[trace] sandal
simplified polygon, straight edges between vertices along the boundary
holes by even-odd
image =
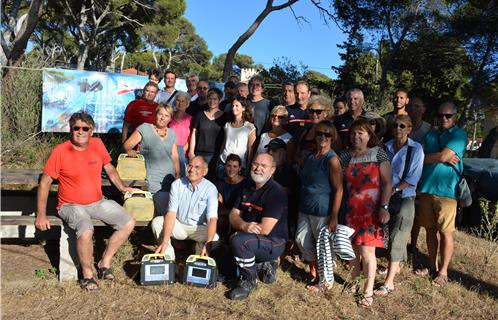
[[[364,308],[368,308],[372,306],[374,300],[373,295],[369,295],[371,296],[364,296],[360,299],[357,302],[358,306],[360,306]]]
[[[388,295],[394,291],[394,289],[392,289],[384,285],[383,285],[378,288],[379,289],[374,290],[373,294],[377,296],[384,296]]]
[[[98,267],[97,272],[98,270],[98,278],[104,280],[108,281],[112,281],[114,280],[114,276],[111,268],[103,267]]]
[[[86,289],[88,291],[94,291],[99,290],[99,287],[97,282],[95,278],[93,277],[91,278],[84,278],[80,280],[80,286],[82,289]]]
[[[320,283],[310,284],[306,285],[306,289],[314,293],[318,293],[327,291],[332,289],[333,285],[333,283],[322,282]]]
[[[448,276],[440,274],[438,274],[434,279],[431,284],[437,287],[442,287],[446,285],[449,281]]]

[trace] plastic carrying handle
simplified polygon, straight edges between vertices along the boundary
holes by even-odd
[[[138,196],[147,198],[152,199],[152,195],[150,192],[141,190],[135,190],[132,192],[126,192],[124,196],[124,199],[126,199],[134,197],[138,197]]]
[[[187,260],[188,263],[194,262],[198,260],[205,260],[208,265],[212,266],[216,266],[215,260],[213,258],[206,256],[194,255],[190,255]]]
[[[172,260],[172,259],[169,255],[165,254],[157,253],[153,253],[151,254],[145,254],[142,259],[142,262],[146,261],[155,260]]]
[[[131,158],[127,153],[123,153],[119,155],[118,160],[122,160],[126,158]],[[145,161],[145,160],[143,155],[139,153],[136,154],[136,159],[138,159],[144,161]]]

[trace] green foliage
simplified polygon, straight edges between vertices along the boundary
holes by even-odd
[[[240,75],[241,69],[244,68],[254,68],[258,67],[254,62],[251,56],[243,54],[238,54],[238,52],[235,56],[233,64],[233,73]],[[227,54],[223,53],[213,59],[212,64],[212,68],[208,70],[210,73],[209,78],[214,80],[221,81],[222,80],[223,70]]]
[[[475,235],[484,239],[495,242],[498,242],[498,208],[497,203],[492,203],[486,199],[480,198],[479,203],[481,208],[482,214],[481,226],[472,230]]]
[[[282,57],[274,59],[273,64],[268,70],[263,70],[262,74],[265,79],[265,83],[269,83],[282,84],[287,82],[291,82],[296,83],[297,81],[302,79],[305,73],[308,69],[308,67],[302,63],[298,66],[292,63],[288,57]]]
[[[2,104],[1,104],[2,166],[11,167],[36,168],[41,168],[48,156],[53,146],[60,142],[60,138],[56,135],[50,134],[42,134],[40,130],[42,83],[42,72],[37,70],[14,70],[9,76],[2,78],[1,93]],[[34,53],[26,56],[21,66],[33,68],[41,68],[51,64],[38,54]]]

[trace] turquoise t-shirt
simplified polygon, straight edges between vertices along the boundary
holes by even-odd
[[[423,168],[422,176],[419,186],[419,192],[455,199],[456,186],[459,180],[459,176],[463,169],[463,159],[455,167],[458,173],[449,164],[445,163],[425,164]],[[467,136],[464,130],[455,125],[447,131],[443,132],[438,129],[432,130],[426,134],[423,144],[424,152],[426,155],[438,152],[446,147],[452,150],[461,160],[463,158],[467,142]]]
[[[148,123],[144,123],[137,128],[137,131],[141,134],[142,138],[140,148],[140,152],[144,155],[146,166],[146,174],[149,186],[149,190],[151,193],[155,193],[162,189],[168,191],[172,182],[175,180],[175,170],[172,158],[172,147],[177,141],[176,135],[172,129],[168,128],[167,135],[165,138],[161,138],[155,131],[152,125]]]

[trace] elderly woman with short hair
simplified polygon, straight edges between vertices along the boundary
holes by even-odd
[[[189,145],[188,141],[190,134],[190,128],[192,120],[192,116],[185,112],[190,102],[190,94],[186,92],[178,92],[175,97],[176,106],[176,110],[174,113],[169,126],[175,133],[177,137],[177,143],[180,165],[180,172],[181,176],[185,176],[186,160],[186,154]]]

